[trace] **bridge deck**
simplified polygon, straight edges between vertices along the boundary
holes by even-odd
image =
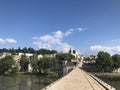
[[[95,80],[85,72],[82,70],[78,68],[76,68],[67,75],[49,87],[45,89],[47,90],[107,90]]]

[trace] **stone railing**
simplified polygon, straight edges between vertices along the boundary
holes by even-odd
[[[101,85],[105,88],[107,89],[105,90],[116,90],[116,89],[102,80],[93,75],[93,74],[86,72],[86,73],[99,83]]]

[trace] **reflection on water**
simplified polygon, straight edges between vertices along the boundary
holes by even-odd
[[[12,76],[14,77],[10,76],[0,76],[0,90],[40,90],[44,87],[51,83],[52,81],[53,83],[53,79],[40,77],[41,76],[37,77],[39,76],[30,76],[24,75],[22,76]]]

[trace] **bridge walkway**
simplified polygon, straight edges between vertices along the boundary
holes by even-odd
[[[71,71],[68,75],[65,76],[61,79],[45,88],[42,90],[106,90],[105,86],[104,88],[104,86],[99,83],[88,74],[84,71],[82,70],[77,67],[75,69]],[[116,90],[113,88],[110,89],[106,89],[108,90]]]

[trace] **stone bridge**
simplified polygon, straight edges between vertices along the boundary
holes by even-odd
[[[77,67],[75,67],[70,73],[60,79],[55,82],[54,82],[48,86],[42,89],[43,90],[116,90],[116,89],[104,82],[91,74],[86,72],[81,69]]]

